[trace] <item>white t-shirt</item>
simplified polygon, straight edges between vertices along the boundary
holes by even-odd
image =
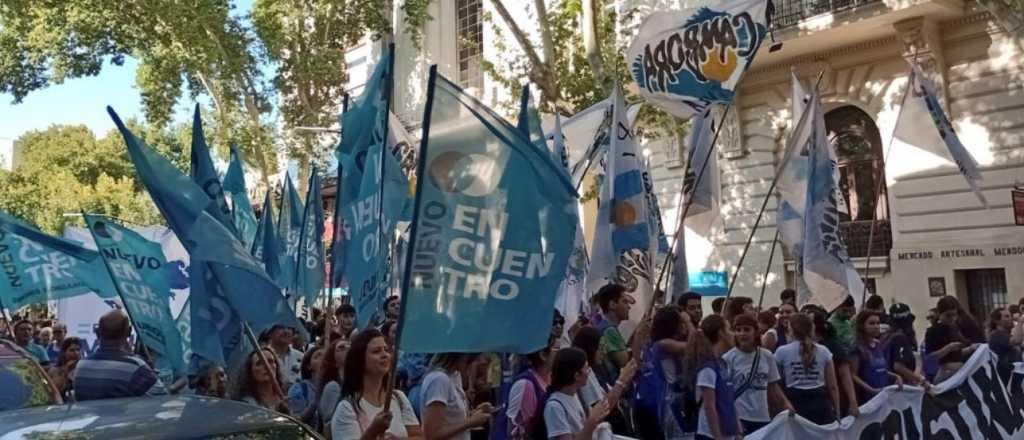
[[[696,386],[697,400],[701,400],[702,391],[701,388],[705,388],[716,389],[717,375],[712,368],[702,368],[697,375]],[[697,433],[708,437],[713,437],[707,417],[705,409],[705,404],[701,403],[699,411],[698,422],[698,428]]]
[[[356,414],[349,399],[344,399],[338,405],[331,420],[331,430],[332,438],[336,440],[358,440],[383,408],[372,405],[364,399],[360,399],[360,413]],[[391,423],[386,432],[401,438],[408,437],[406,426],[420,425],[411,404],[405,394],[396,390],[394,397],[390,403],[390,411],[392,415]]]
[[[748,380],[751,381],[746,390],[736,398],[736,408],[738,417],[742,420],[754,422],[769,422],[771,419],[768,407],[768,398],[767,389],[769,384],[774,383],[780,380],[780,374],[774,355],[764,348],[758,348],[760,355],[758,361],[756,374],[750,380],[751,372],[756,352],[744,352],[734,347],[722,357],[728,365],[737,394]]]
[[[439,402],[445,405],[444,416],[446,425],[462,424],[468,417],[468,401],[462,386],[462,381],[460,373],[456,372],[450,374],[440,370],[432,370],[424,377],[421,388],[421,403],[420,414],[425,414],[426,409],[431,403]],[[453,440],[470,440],[470,432],[467,430],[449,438]]]
[[[544,410],[544,420],[547,432],[549,438],[555,438],[562,435],[573,435],[582,431],[585,414],[582,406],[578,398],[561,392],[555,391],[549,398]]]
[[[588,370],[588,376],[586,385],[580,389],[578,394],[582,404],[589,408],[591,407],[599,401],[605,398],[606,394],[606,390],[602,386],[598,380],[592,369]]]
[[[291,385],[301,380],[301,362],[303,357],[303,353],[290,347],[288,353],[284,356],[278,355],[279,359],[279,367],[286,390],[291,387]]]
[[[828,364],[832,359],[832,354],[827,348],[819,344],[815,344],[815,351],[814,358],[809,367],[805,367],[800,351],[800,341],[793,341],[777,349],[775,355],[778,366],[781,371],[786,387],[807,390],[825,387],[825,371]]]

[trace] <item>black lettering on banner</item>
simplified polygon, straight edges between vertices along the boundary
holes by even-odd
[[[936,396],[925,393],[922,399],[921,418],[922,434],[925,439],[945,440],[966,439],[971,438],[970,429],[959,412],[959,405],[964,400],[956,388]],[[948,416],[953,423],[956,435],[950,431],[949,427],[941,424],[933,427],[933,422],[937,422],[944,415]]]
[[[880,422],[873,423],[864,427],[859,436],[860,440],[891,439],[898,439],[911,440],[911,438],[904,436],[903,431],[904,419],[899,411],[893,410]]]
[[[965,396],[968,406],[974,414],[980,429],[986,438],[1001,438],[996,424],[1003,428],[1005,432],[1013,432],[1024,424],[1024,418],[1018,413],[1012,411],[1006,395],[998,377],[995,363],[991,361],[984,366],[980,368],[964,383],[959,387],[961,394]],[[978,389],[983,395],[977,397],[974,393],[974,388]],[[984,407],[988,408],[989,415],[984,414]],[[975,382],[975,387],[970,387],[971,382]]]

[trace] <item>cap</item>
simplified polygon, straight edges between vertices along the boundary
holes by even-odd
[[[889,311],[890,318],[893,320],[901,321],[910,319],[911,321],[914,317],[910,307],[903,303],[895,303],[890,306]]]

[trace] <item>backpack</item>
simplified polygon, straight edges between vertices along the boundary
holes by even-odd
[[[691,406],[683,404],[688,400],[679,398],[685,395],[685,391],[680,382],[669,383],[662,364],[663,356],[657,345],[652,343],[646,350],[635,381],[636,385],[633,399],[637,407],[640,407],[657,414],[658,420],[664,420],[666,404],[671,409],[673,417],[681,429],[690,424],[684,419],[684,414],[690,414]],[[674,357],[670,359],[675,363],[676,371],[682,371],[682,361]]]
[[[521,380],[527,380],[532,388],[537,401],[538,406],[535,414],[527,429],[527,437],[531,439],[546,439],[546,427],[543,420],[543,412],[548,399],[547,393],[530,370],[527,370],[515,376],[511,381],[512,386]],[[494,419],[494,423],[490,437],[491,440],[503,440],[512,438],[513,421],[508,417],[506,408],[503,407],[502,414]],[[502,402],[508,403],[511,385],[508,390],[503,391],[503,397]]]

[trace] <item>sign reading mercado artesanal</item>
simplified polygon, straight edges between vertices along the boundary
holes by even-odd
[[[743,75],[752,63],[765,37],[769,24],[767,0],[743,0],[679,11],[659,12],[650,15],[643,23],[627,54],[633,78],[637,83],[640,93],[645,99],[677,117],[686,118],[703,111],[710,103],[728,104],[732,102],[735,89]]]
[[[1024,258],[1024,245],[1002,244],[994,245],[966,247],[951,247],[928,249],[896,249],[892,251],[897,261],[941,260],[956,260],[968,258],[980,258],[995,257],[999,258],[1008,257],[1017,257]]]

